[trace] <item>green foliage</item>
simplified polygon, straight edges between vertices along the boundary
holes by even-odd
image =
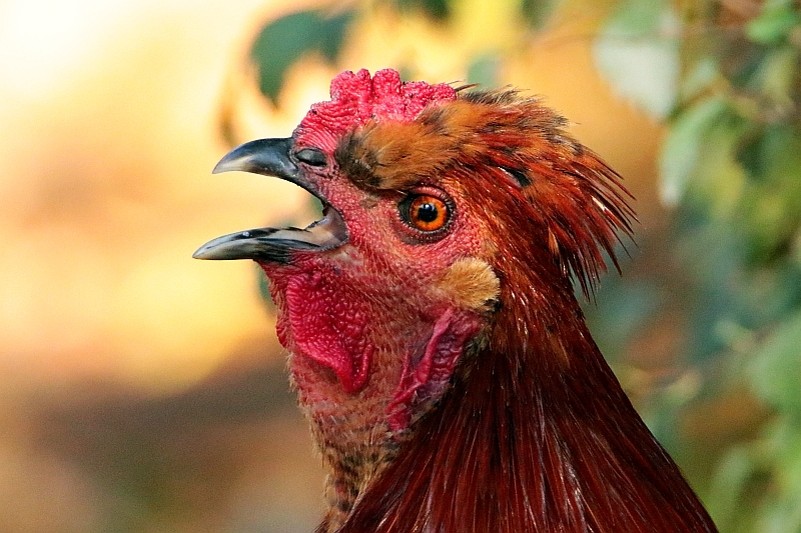
[[[664,200],[676,207],[675,239],[697,300],[688,319],[693,325],[688,346],[690,359],[698,361],[705,377],[697,397],[712,403],[746,389],[763,411],[751,414],[760,422],[721,444],[721,448],[710,458],[712,483],[702,492],[722,531],[801,531],[801,354],[801,114],[801,15],[797,4],[788,0],[767,1],[750,18],[726,12],[724,5],[711,1],[695,3],[694,16],[683,21],[679,54],[682,70],[660,162]],[[654,5],[648,0],[628,0],[624,5],[632,10],[625,16],[614,15],[601,40],[622,21],[635,26]],[[601,68],[624,94],[639,84],[619,74],[628,68],[606,69]],[[681,462],[682,440],[656,429],[662,439],[673,444]],[[668,397],[654,399],[659,413],[674,409]],[[684,409],[691,409],[692,399],[685,399]],[[626,62],[625,53],[616,58]]]
[[[664,200],[670,205],[674,205],[678,202],[702,163],[708,156],[702,140],[711,133],[716,124],[720,124],[722,119],[728,108],[726,102],[721,98],[710,98],[690,107],[682,114],[675,119],[673,126],[669,131],[665,140],[660,163],[660,168],[662,180],[662,192]]]
[[[259,76],[259,86],[263,94],[273,102],[277,100],[287,69],[308,52],[318,52],[330,63],[337,58],[344,39],[346,30],[353,16],[352,11],[346,11],[334,16],[326,16],[323,12],[316,10],[293,12],[266,25],[258,35],[251,49],[251,57],[257,67]]]
[[[339,58],[345,39],[358,11],[355,7],[329,14],[325,11],[316,9],[293,12],[266,24],[255,39],[250,52],[251,58],[257,69],[260,90],[273,104],[277,101],[287,70],[300,59],[309,54],[319,54],[327,63],[334,63]],[[362,6],[361,11],[369,11],[373,6],[388,5],[402,15],[420,11],[440,24],[450,21],[453,11],[450,0],[374,0]],[[520,18],[533,28],[544,26],[553,10],[560,4],[560,0],[522,0],[519,6]],[[497,61],[487,55],[475,61],[472,71],[477,77],[476,82],[494,81],[494,72],[497,68]]]
[[[779,410],[801,415],[801,396],[799,388],[801,373],[801,310],[783,320],[755,352],[750,362],[747,375],[751,380],[754,392],[766,403]]]
[[[778,45],[786,42],[788,37],[801,23],[801,14],[795,1],[791,0],[767,0],[764,5],[761,14],[749,22],[746,27],[746,35],[752,42],[767,45]]]
[[[542,28],[546,25],[554,11],[563,3],[559,0],[522,0],[521,7],[522,16],[529,27],[536,29]]]
[[[673,106],[677,90],[679,67],[678,19],[669,0],[628,0],[621,3],[605,25],[595,43],[594,53],[598,67],[621,95],[639,105],[655,117],[664,118]]]
[[[435,20],[440,21],[444,21],[448,19],[451,13],[451,8],[448,0],[394,0],[394,3],[401,12],[406,12],[420,10]]]

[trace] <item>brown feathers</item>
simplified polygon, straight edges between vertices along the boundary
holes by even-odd
[[[588,295],[604,267],[604,252],[613,259],[618,230],[630,234],[633,215],[617,173],[562,131],[565,121],[533,99],[522,98],[512,91],[469,93],[454,102],[430,107],[409,125],[372,123],[345,138],[336,153],[341,170],[357,185],[371,190],[402,190],[421,184],[457,184],[482,212],[488,237],[497,248],[488,261],[499,282],[499,305],[481,342],[464,356],[441,403],[421,419],[393,462],[366,489],[340,533],[373,532],[614,532],[714,532],[714,525],[676,467],[640,419],[591,338],[572,290],[571,272]],[[474,285],[455,275],[449,286]]]
[[[340,532],[405,532],[426,531],[472,533],[564,532],[715,532],[714,525],[675,465],[641,421],[589,335],[579,309],[571,295],[555,293],[524,275],[502,278],[501,306],[483,347],[468,356],[454,377],[452,389],[443,397],[441,404],[418,423],[411,439],[401,447],[398,457],[370,484]],[[516,268],[517,260],[501,261],[495,269]]]
[[[444,291],[457,307],[475,310],[479,312],[492,312],[499,301],[500,291],[500,281],[489,264],[477,258],[465,258],[456,261],[448,269],[437,286],[438,289]]]
[[[623,188],[619,176],[593,153],[578,143],[563,131],[566,121],[535,99],[520,97],[514,90],[467,93],[455,101],[429,107],[413,122],[371,122],[344,137],[334,153],[340,169],[354,183],[369,190],[403,190],[417,184],[434,183],[450,175],[464,181],[464,188],[471,188],[471,174],[481,173],[483,178],[510,183],[520,190],[516,196],[535,207],[533,221],[544,231],[544,241],[566,276],[573,272],[585,294],[589,295],[601,272],[605,269],[603,253],[607,253],[617,267],[614,251],[617,230],[630,235],[634,213],[625,200],[631,195]]]

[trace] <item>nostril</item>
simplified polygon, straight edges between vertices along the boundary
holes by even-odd
[[[327,165],[327,159],[325,154],[321,151],[315,148],[305,148],[296,152],[295,155],[296,159],[300,162],[319,167]]]

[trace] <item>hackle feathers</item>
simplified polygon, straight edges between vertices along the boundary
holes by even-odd
[[[364,531],[391,532],[652,531],[714,531],[714,526],[676,466],[639,418],[590,336],[572,289],[572,274],[585,294],[590,294],[604,268],[604,253],[614,261],[618,233],[630,234],[634,215],[618,175],[595,155],[564,132],[565,121],[535,100],[508,91],[465,93],[458,100],[428,107],[412,123],[372,123],[345,136],[336,152],[341,171],[366,191],[402,190],[417,184],[446,183],[462,188],[484,218],[489,262],[500,281],[498,304],[483,335],[464,356],[441,403],[421,419],[395,459],[364,491],[340,533]]]

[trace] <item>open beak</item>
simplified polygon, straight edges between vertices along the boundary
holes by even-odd
[[[320,199],[323,206],[323,217],[304,229],[294,228],[261,228],[238,232],[213,239],[202,246],[193,254],[193,258],[217,260],[246,259],[284,263],[288,263],[294,251],[325,251],[339,246],[347,242],[347,228],[339,212],[330,206],[314,185],[305,178],[304,173],[289,157],[294,142],[292,138],[279,139],[264,139],[248,142],[236,148],[223,157],[214,168],[213,173],[232,171],[241,171],[277,177],[296,184]]]

